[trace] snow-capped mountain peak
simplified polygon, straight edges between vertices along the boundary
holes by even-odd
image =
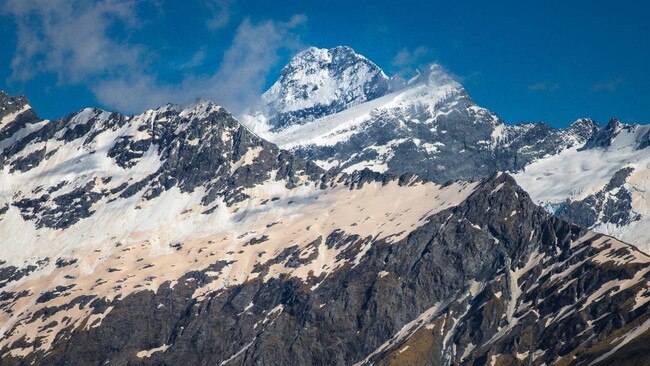
[[[243,117],[243,124],[264,138],[316,162],[325,168],[335,167],[345,171],[367,168],[381,172],[388,170],[401,174],[414,169],[413,164],[432,166],[432,160],[440,161],[423,174],[446,182],[453,173],[446,173],[447,166],[452,163],[445,156],[457,152],[485,155],[480,149],[467,149],[469,145],[487,146],[496,127],[503,124],[493,113],[476,105],[459,82],[439,64],[432,64],[420,70],[408,81],[401,80],[399,76],[388,78],[377,66],[347,47],[341,47],[330,50],[309,49],[298,54],[284,69],[279,79],[261,98],[267,108]],[[372,92],[355,93],[364,89],[360,87],[373,87]],[[488,169],[483,161],[475,163],[480,169]],[[295,106],[301,107],[289,112],[272,112],[281,109],[288,111]],[[336,96],[338,102],[331,103],[328,98]],[[466,179],[474,177],[474,173],[461,176]],[[323,92],[323,100],[313,95]],[[309,103],[304,109],[302,98]],[[328,88],[335,81],[336,88]],[[299,97],[290,97],[300,91]]]
[[[303,124],[314,119],[340,111],[384,95],[389,91],[389,79],[381,68],[349,47],[341,46],[329,49],[309,48],[297,54],[283,69],[279,78],[268,91],[263,94],[259,105],[252,108],[250,113],[244,117],[244,122],[258,133],[268,130],[279,130],[288,126]]]
[[[620,131],[622,126],[616,117],[613,117],[606,126],[595,134],[585,145],[582,149],[603,148],[610,146],[614,138],[618,135]]]
[[[13,97],[0,90],[0,152],[6,147],[10,145],[17,139],[27,135],[44,123],[39,118],[30,105],[28,100],[22,96]],[[2,164],[3,157],[0,153],[0,164]]]
[[[15,123],[17,118],[18,117],[26,112],[34,113],[27,99],[22,96],[13,97],[2,91],[0,91],[0,130],[6,129],[10,123]]]
[[[199,98],[193,103],[185,107],[180,110],[180,116],[191,117],[203,118],[213,113],[218,112],[223,110],[222,107],[209,100],[203,98]]]
[[[593,119],[589,118],[580,118],[575,121],[569,125],[569,128],[578,130],[579,129],[599,129],[599,125]]]
[[[20,96],[16,97],[12,97],[7,94],[3,91],[0,91],[0,117],[3,122],[0,126],[1,129],[4,125],[10,121],[10,118],[4,118],[9,115],[17,112],[23,110],[30,109],[29,104],[25,97]]]

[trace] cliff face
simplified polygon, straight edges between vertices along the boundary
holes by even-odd
[[[228,269],[235,259],[213,258],[209,267],[192,269],[172,281],[164,281],[158,288],[136,291],[109,300],[76,294],[65,305],[49,306],[18,323],[9,333],[18,332],[36,319],[42,324],[84,308],[90,311],[77,325],[58,328],[59,332],[44,351],[24,352],[32,338],[28,333],[16,343],[3,345],[4,362],[11,365],[34,361],[41,364],[94,364],[108,362],[119,364],[410,364],[572,364],[631,359],[638,361],[646,357],[633,351],[640,341],[647,338],[649,319],[647,299],[649,258],[631,246],[562,221],[537,208],[509,175],[499,174],[477,185],[453,185],[420,197],[422,201],[436,202],[453,193],[466,197],[457,203],[439,205],[420,222],[401,219],[405,227],[391,236],[354,234],[361,221],[343,230],[321,231],[314,242],[276,249],[269,260],[257,262],[247,280],[212,291],[200,290],[233,274]],[[344,183],[349,194],[362,195],[372,189],[398,187],[404,195],[421,183],[377,182],[375,178],[357,176]],[[272,248],[277,224],[269,227],[265,234],[241,247]],[[313,265],[332,249],[336,254],[328,270],[318,273]],[[71,289],[58,288],[35,301],[48,303]],[[179,262],[190,243],[171,254]],[[11,302],[24,295],[17,286],[9,295]],[[120,267],[119,278],[136,274]],[[312,268],[306,277],[299,276],[301,268]],[[360,202],[356,210],[370,210]],[[109,270],[104,281],[112,281]],[[153,265],[162,262],[147,258]],[[47,325],[38,331],[47,333]]]

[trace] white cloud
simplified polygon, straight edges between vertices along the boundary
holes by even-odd
[[[614,79],[607,81],[602,81],[595,84],[594,84],[590,90],[590,92],[595,93],[595,92],[606,91],[612,92],[616,90],[619,86],[625,82],[625,79],[622,77],[618,77]]]
[[[421,62],[424,57],[428,56],[430,52],[428,48],[424,46],[421,46],[413,50],[411,50],[404,48],[397,53],[394,57],[392,61],[392,65],[399,67],[410,67],[417,66]]]
[[[173,85],[159,84],[153,76],[142,74],[132,75],[128,78],[104,81],[93,88],[99,100],[104,103],[126,111],[137,111],[171,102],[183,104],[200,97],[209,99],[225,107],[236,115],[255,102],[261,93],[268,74],[279,59],[278,52],[282,49],[297,49],[301,44],[298,36],[293,32],[296,27],[306,22],[306,17],[297,14],[287,22],[267,21],[256,24],[247,19],[242,22],[238,28],[231,45],[226,51],[219,67],[211,76],[189,76],[180,83]]]
[[[131,2],[76,0],[9,0],[2,6],[2,11],[14,17],[17,27],[17,49],[11,62],[12,80],[25,81],[42,72],[56,73],[59,83],[77,83],[88,78],[134,67],[142,57],[143,50],[139,47],[117,42],[106,36],[113,25],[119,24],[128,27],[136,23]]]
[[[85,85],[105,107],[131,113],[169,103],[185,103],[199,97],[207,98],[225,107],[236,114],[254,102],[262,92],[268,74],[279,60],[279,52],[283,49],[295,50],[301,45],[296,29],[307,21],[304,15],[296,15],[286,22],[269,20],[256,23],[248,19],[241,22],[219,66],[214,72],[200,75],[189,73],[195,67],[205,61],[209,48],[199,49],[187,62],[179,67],[185,74],[181,81],[173,83],[162,83],[148,61],[156,57],[155,51],[114,36],[125,32],[112,32],[117,26],[131,31],[138,23],[136,8],[137,2],[112,0],[97,2],[90,0],[8,0],[2,7],[3,12],[12,16],[16,22],[18,39],[17,46],[12,62],[12,80],[25,81],[44,73],[55,74],[61,85]],[[217,10],[212,26],[216,27],[230,19],[231,0],[215,0],[213,4]]]
[[[213,0],[208,3],[208,6],[212,12],[212,16],[207,22],[208,27],[214,30],[222,28],[227,25],[231,17],[231,8],[235,0]]]
[[[192,69],[197,67],[203,64],[204,61],[206,56],[206,51],[203,47],[193,54],[193,56],[187,61],[178,66],[178,68],[182,70],[185,69]]]
[[[100,81],[91,87],[91,89],[100,103],[110,108],[118,110],[127,113],[139,113],[146,109],[155,107],[170,103],[179,102],[180,95],[171,87],[159,85],[154,77],[144,74],[134,74],[126,78],[118,78]]]
[[[559,84],[556,82],[540,82],[538,83],[532,84],[528,86],[528,89],[532,91],[547,91],[551,92],[555,91],[559,88]]]
[[[262,92],[267,75],[271,69],[278,61],[278,50],[283,49],[296,49],[300,47],[299,38],[291,31],[296,27],[306,22],[306,17],[302,15],[296,15],[287,22],[266,21],[255,25],[249,20],[244,20],[238,29],[231,46],[225,53],[223,60],[218,71],[210,80],[210,87],[206,94],[210,98],[218,101],[237,113],[243,108],[252,104]]]

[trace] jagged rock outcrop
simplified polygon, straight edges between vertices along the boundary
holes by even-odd
[[[55,121],[34,121],[35,115],[29,107],[2,128],[2,132],[18,131],[1,139],[0,166],[8,175],[3,180],[4,204],[17,208],[24,219],[35,221],[36,227],[65,228],[92,214],[94,207],[114,202],[119,203],[143,191],[143,200],[150,200],[175,187],[182,193],[202,191],[202,205],[208,206],[221,196],[228,205],[249,198],[246,190],[267,180],[285,181],[287,186],[295,187],[305,180],[317,181],[324,172],[318,167],[281,150],[250,132],[222,108],[206,101],[201,101],[184,110],[170,105],[133,117],[88,108]],[[13,127],[17,124],[23,126],[29,120],[30,132],[25,134]],[[23,98],[18,98],[24,105],[29,106]]]

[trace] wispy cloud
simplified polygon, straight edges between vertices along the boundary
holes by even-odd
[[[402,49],[393,57],[392,62],[393,66],[400,67],[400,68],[417,66],[422,61],[424,57],[428,56],[430,52],[429,48],[424,46],[420,46],[412,50],[405,48]]]
[[[545,91],[552,92],[558,90],[560,86],[559,83],[555,82],[540,82],[538,83],[532,84],[528,86],[528,90],[535,91]]]
[[[308,20],[302,15],[295,15],[287,21],[268,20],[255,23],[247,18],[241,22],[219,66],[210,73],[194,74],[192,70],[205,62],[210,50],[206,48],[199,49],[180,67],[184,72],[184,77],[179,81],[171,83],[161,81],[151,63],[159,55],[144,45],[129,43],[126,32],[112,32],[116,28],[128,31],[138,26],[137,2],[117,0],[97,2],[90,0],[8,0],[2,7],[3,12],[13,17],[17,25],[18,43],[12,62],[12,80],[19,82],[29,80],[41,74],[54,74],[61,85],[85,85],[105,107],[133,113],[170,102],[184,103],[199,97],[208,98],[236,113],[252,103],[259,97],[268,74],[279,60],[279,52],[284,49],[295,50],[301,45],[298,29]],[[212,28],[222,26],[230,20],[230,8],[232,0],[214,0],[215,17],[210,20]]]
[[[403,79],[407,79],[413,76],[418,69],[423,69],[430,60],[431,52],[429,48],[425,46],[421,46],[414,49],[402,48],[393,58],[391,62],[393,76],[395,76],[394,82],[399,84],[403,82]]]
[[[619,86],[625,82],[625,79],[622,77],[618,77],[614,79],[607,81],[602,81],[595,84],[594,84],[590,90],[591,93],[594,93],[602,91],[607,91],[612,92],[616,90]]]
[[[260,95],[265,82],[266,76],[274,65],[279,61],[278,55],[279,49],[298,49],[301,45],[300,38],[292,31],[297,27],[304,24],[308,19],[303,15],[295,15],[288,22],[268,21],[256,24],[246,18],[238,28],[231,47],[225,52],[223,60],[218,71],[210,80],[210,85],[207,95],[229,106],[236,112],[249,105]]]
[[[474,71],[467,74],[461,75],[453,73],[450,72],[450,73],[454,79],[461,83],[466,83],[471,81],[475,81],[477,79],[481,77],[482,73],[479,71]]]
[[[59,0],[7,0],[2,7],[2,12],[14,17],[17,27],[17,48],[11,62],[12,80],[25,81],[42,72],[56,73],[59,83],[76,83],[89,77],[93,77],[135,67],[143,57],[143,48],[122,43],[107,37],[108,32],[115,26],[133,27],[136,23],[132,2],[121,1]]]
[[[212,12],[212,16],[207,22],[208,27],[214,30],[222,28],[227,25],[231,17],[231,10],[234,0],[212,0],[208,2],[208,6]]]
[[[189,76],[179,83],[172,85],[159,83],[151,74],[136,74],[129,77],[101,82],[93,89],[99,100],[121,110],[136,111],[170,102],[185,103],[199,97],[204,97],[224,106],[235,114],[242,112],[244,108],[255,102],[261,93],[267,76],[271,69],[279,61],[278,52],[282,49],[297,49],[301,45],[299,37],[293,31],[308,20],[303,15],[296,15],[286,22],[281,22],[268,20],[260,23],[254,23],[247,19],[240,24],[230,47],[226,51],[219,67],[212,75],[202,76]]]
[[[201,65],[204,61],[206,57],[206,50],[203,48],[201,48],[192,55],[192,57],[185,62],[179,65],[179,69],[183,70],[188,69],[192,69],[197,67]]]

